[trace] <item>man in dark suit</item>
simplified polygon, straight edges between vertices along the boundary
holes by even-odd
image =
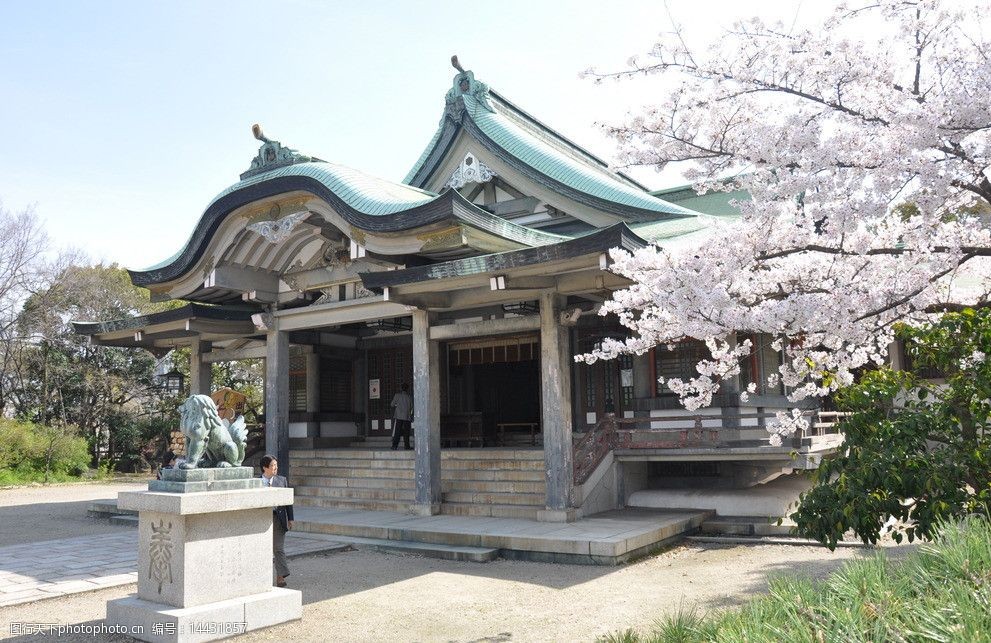
[[[285,578],[290,575],[284,547],[285,533],[292,528],[294,519],[292,505],[273,507],[273,548],[275,568],[277,577],[276,584],[279,588],[287,585]],[[262,470],[262,480],[266,486],[275,487],[288,487],[287,478],[277,475],[278,469],[278,462],[274,456],[266,455],[261,458],[260,463]]]

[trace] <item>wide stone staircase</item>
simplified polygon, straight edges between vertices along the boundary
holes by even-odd
[[[290,483],[295,487],[295,503],[300,506],[406,512],[414,500],[414,456],[412,451],[377,449],[348,448],[336,449],[295,450],[290,453],[291,472]],[[444,449],[441,460],[442,497],[441,514],[535,519],[545,503],[544,455],[542,449]]]

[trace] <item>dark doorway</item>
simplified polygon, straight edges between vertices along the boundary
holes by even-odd
[[[471,429],[472,424],[481,424],[482,442],[486,446],[506,445],[510,443],[535,444],[539,441],[540,412],[539,345],[536,336],[526,335],[452,344],[448,348],[448,401],[445,426],[451,444],[458,442],[462,433]]]

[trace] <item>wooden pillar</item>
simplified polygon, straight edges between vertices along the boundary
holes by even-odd
[[[433,515],[440,512],[441,492],[440,415],[440,384],[439,343],[429,339],[430,316],[427,311],[417,310],[412,312],[413,366],[413,394],[414,416],[413,428],[415,445],[415,496],[414,513],[422,515]]]
[[[289,395],[289,348],[288,333],[269,326],[266,336],[265,419],[265,427],[266,453],[277,458],[279,465],[279,474],[289,476],[289,424],[288,419]]]
[[[210,342],[206,342],[195,340],[190,347],[190,394],[195,395],[200,394],[209,396],[212,391],[212,364],[205,362],[203,358],[204,354],[210,352],[212,346]]]
[[[546,492],[546,509],[538,513],[538,519],[545,521],[570,521],[575,519],[575,511],[571,505],[573,474],[571,395],[571,360],[567,329],[561,326],[558,319],[565,299],[551,292],[541,294],[540,303],[540,320],[542,427],[545,462]]]

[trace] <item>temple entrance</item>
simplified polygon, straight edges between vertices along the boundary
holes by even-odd
[[[383,437],[392,435],[393,410],[391,403],[393,396],[401,390],[403,383],[409,384],[411,396],[413,379],[412,348],[408,345],[370,350],[367,351],[368,393],[368,435],[372,437]]]
[[[442,446],[535,446],[540,444],[540,394],[539,341],[535,334],[451,342],[447,347],[448,364],[447,411],[442,417]]]

